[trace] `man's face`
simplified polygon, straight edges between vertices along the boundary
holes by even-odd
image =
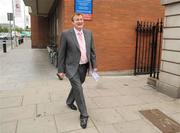
[[[83,17],[82,15],[75,15],[73,19],[73,22],[72,22],[74,26],[77,30],[81,30],[84,26],[84,22]]]

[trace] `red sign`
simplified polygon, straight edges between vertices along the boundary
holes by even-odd
[[[83,14],[84,21],[85,20],[92,20],[92,14]]]

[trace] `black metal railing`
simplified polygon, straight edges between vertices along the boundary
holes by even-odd
[[[160,60],[161,54],[162,38],[163,24],[162,20],[163,19],[159,20],[156,23],[152,22],[147,22],[137,21],[136,34],[136,47],[135,58],[134,73],[135,75],[146,74],[150,74],[150,77],[157,78],[157,79],[159,78]]]
[[[52,65],[53,63],[56,68],[58,65],[58,56],[57,45],[54,41],[50,40],[50,43],[47,47],[49,58]]]

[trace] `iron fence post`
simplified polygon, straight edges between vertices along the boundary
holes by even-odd
[[[3,52],[6,53],[7,52],[6,41],[7,40],[3,40]]]

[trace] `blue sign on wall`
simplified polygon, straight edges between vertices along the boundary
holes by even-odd
[[[75,2],[75,12],[77,13],[78,12],[84,14],[92,14],[92,7],[93,3],[92,5],[92,0],[75,0],[74,4]]]

